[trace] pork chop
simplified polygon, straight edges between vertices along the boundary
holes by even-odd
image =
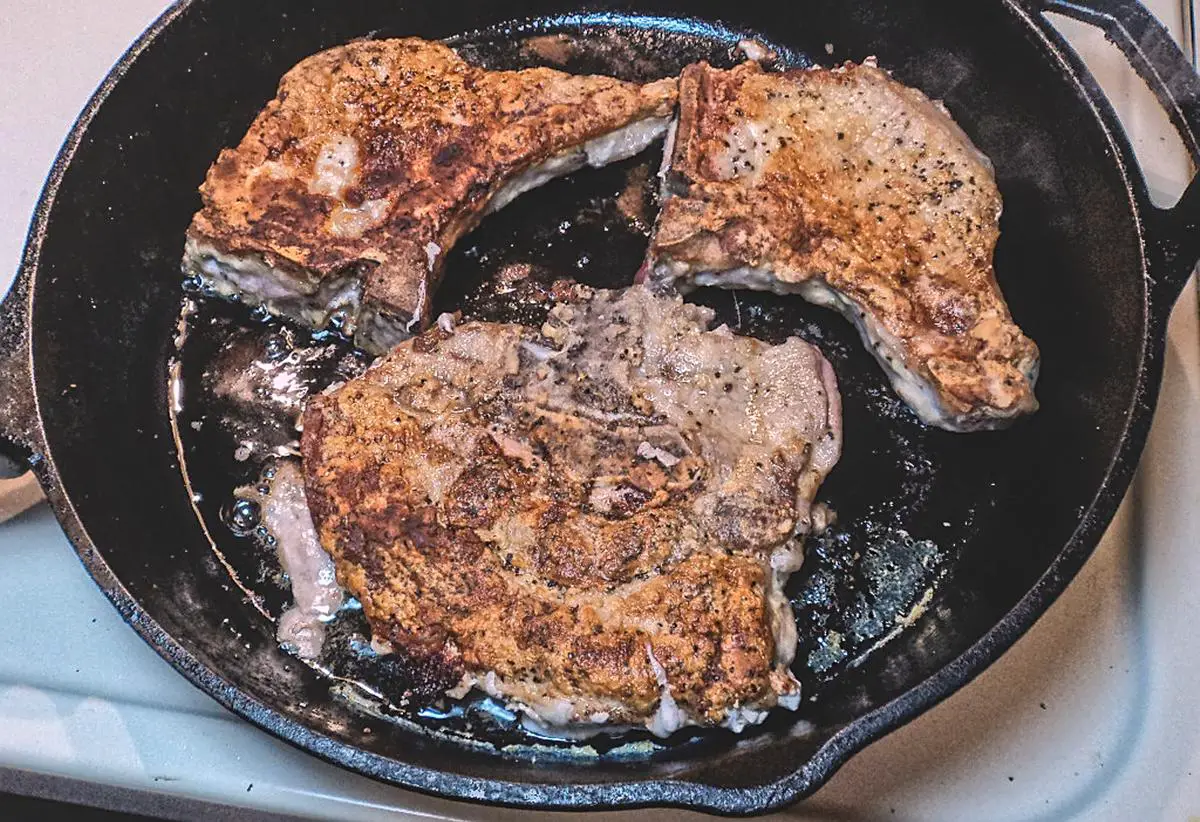
[[[308,499],[322,544],[334,557],[340,582],[360,600],[376,637],[411,657],[448,666],[461,680],[456,696],[474,686],[512,704],[539,722],[575,731],[644,726],[663,736],[685,725],[725,725],[736,730],[763,719],[771,706],[797,707],[800,687],[788,669],[796,647],[795,623],[782,586],[801,561],[802,539],[819,516],[811,501],[841,452],[840,401],[832,369],[817,349],[796,338],[775,346],[709,327],[712,311],[634,287],[623,292],[579,290],[577,302],[558,304],[540,331],[519,325],[472,322],[453,328],[446,322],[401,345],[362,376],[310,401],[303,418],[302,450]]]
[[[318,330],[332,323],[370,352],[380,353],[425,324],[447,251],[488,212],[498,209],[526,190],[586,165],[599,166],[639,153],[664,133],[676,100],[675,79],[640,85],[599,76],[576,76],[553,70],[491,71],[469,65],[447,46],[418,39],[356,41],[305,59],[283,77],[276,97],[261,112],[237,148],[222,151],[201,188],[203,206],[189,227],[182,269],[214,294],[259,306]]]
[[[1000,427],[1037,408],[1033,390],[1039,363],[1037,346],[1014,324],[992,269],[1002,203],[991,165],[940,105],[869,63],[775,73],[748,62],[726,71],[701,63],[687,67],[680,80],[680,118],[666,160],[664,202],[643,274],[662,284],[748,288],[798,294],[812,302],[836,309],[853,321],[901,396],[924,422],[958,432]]]

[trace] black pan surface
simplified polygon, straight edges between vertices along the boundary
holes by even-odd
[[[730,813],[766,811],[814,791],[852,752],[952,692],[1006,648],[1053,599],[1089,554],[1124,492],[1145,436],[1159,380],[1166,313],[1200,248],[1196,185],[1172,213],[1152,209],[1109,108],[1073,57],[1030,6],[1013,2],[803,2],[781,16],[773,4],[609,3],[584,12],[569,3],[378,4],[374,2],[240,3],[196,0],[175,6],[133,49],[90,105],[59,160],[34,224],[23,270],[0,329],[0,427],[32,460],[85,564],[134,627],[196,684],[250,720],[311,752],[369,775],[446,796],[536,807],[683,805]],[[420,673],[373,658],[363,647],[361,616],[342,613],[320,672],[277,649],[272,621],[287,599],[260,544],[228,527],[232,491],[261,467],[231,456],[244,431],[206,421],[231,415],[205,388],[205,377],[234,346],[260,354],[321,344],[274,323],[257,323],[237,308],[201,303],[179,360],[187,395],[173,429],[167,393],[181,295],[178,268],[183,232],[199,201],[194,189],[221,147],[235,143],[287,68],[314,51],[361,36],[447,37],[470,58],[497,68],[544,63],[528,39],[561,32],[574,44],[566,68],[643,79],[671,74],[698,58],[731,65],[737,40],[749,35],[775,47],[791,66],[876,56],[901,79],[942,100],[995,166],[1006,206],[995,267],[1015,317],[1042,348],[1041,412],[1008,431],[963,436],[925,428],[896,399],[846,322],[795,300],[750,293],[697,292],[732,327],[771,340],[795,333],[819,345],[835,365],[845,403],[846,455],[820,493],[839,513],[839,525],[809,545],[809,559],[790,587],[802,634],[796,669],[809,696],[797,714],[782,712],[746,734],[698,733],[661,743],[642,737],[585,745],[548,742],[519,731],[500,707],[478,700],[459,707],[421,699]],[[533,263],[536,282],[567,276],[606,287],[628,284],[640,260],[647,226],[616,214],[615,199],[657,156],[648,155],[602,171],[584,172],[525,196],[461,242],[450,260],[439,306],[482,318],[534,321],[543,308],[536,292],[500,294],[494,276],[505,264]],[[1096,1],[1061,9],[1119,29],[1147,64],[1178,69],[1183,59],[1137,5]],[[1156,86],[1196,154],[1197,78],[1172,72]]]

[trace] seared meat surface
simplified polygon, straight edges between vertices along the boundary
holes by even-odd
[[[418,39],[356,41],[305,59],[283,77],[277,95],[259,115],[237,148],[222,151],[201,188],[203,205],[189,228],[182,268],[217,294],[260,306],[314,328],[337,325],[365,349],[379,353],[425,325],[447,250],[488,211],[497,209],[524,191],[588,164],[598,166],[636,154],[664,133],[676,99],[676,81],[666,80],[643,86],[598,76],[575,76],[552,70],[490,71],[469,65],[446,46]]]
[[[680,115],[665,173],[665,201],[648,257],[648,275],[659,283],[761,289],[794,294],[841,311],[856,324],[900,395],[925,422],[959,432],[999,427],[1037,408],[1033,387],[1038,367],[1038,348],[1014,323],[995,279],[992,263],[1002,205],[991,165],[941,106],[869,63],[780,73],[764,72],[755,62],[720,71],[702,63],[688,67],[680,80]]]
[[[574,730],[643,725],[663,736],[688,723],[743,728],[777,704],[795,708],[800,688],[787,669],[795,651],[795,624],[781,587],[801,562],[801,540],[814,524],[813,496],[841,453],[840,401],[832,370],[817,349],[796,338],[774,346],[710,326],[711,310],[656,296],[640,285],[620,293],[577,288],[574,299],[555,307],[543,328],[473,322],[454,328],[448,320],[400,346],[362,376],[310,401],[302,421],[306,491],[322,544],[334,556],[340,582],[361,601],[375,637],[418,659],[440,661],[463,679],[455,694],[474,686],[519,706],[537,721]]]

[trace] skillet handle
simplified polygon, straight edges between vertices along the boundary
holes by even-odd
[[[1135,71],[1146,83],[1168,115],[1195,164],[1200,167],[1200,77],[1164,27],[1138,0],[1034,0],[1040,11],[1053,11],[1101,28],[1109,40],[1119,48]],[[1144,196],[1141,210],[1146,219],[1146,240],[1149,253],[1157,256],[1162,275],[1151,286],[1152,309],[1165,320],[1200,258],[1200,174],[1192,179],[1180,201],[1170,209],[1156,208]]]
[[[0,480],[26,473],[37,460],[34,455],[39,451],[30,358],[30,336],[26,321],[30,304],[29,276],[24,271],[17,279],[8,295],[0,304]]]

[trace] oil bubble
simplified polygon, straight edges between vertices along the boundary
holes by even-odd
[[[257,502],[247,499],[236,499],[233,503],[225,507],[221,513],[223,521],[235,535],[243,537],[252,535],[259,526],[261,517],[261,508]]]

